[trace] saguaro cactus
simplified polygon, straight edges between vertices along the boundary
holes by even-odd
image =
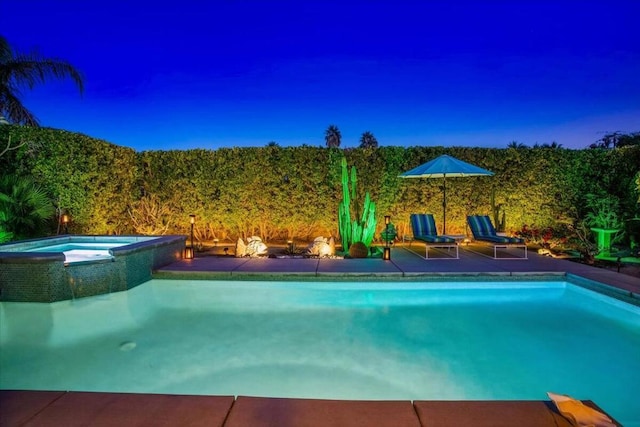
[[[356,219],[352,219],[352,214],[351,201],[357,202],[357,194],[356,189],[357,179],[355,166],[351,167],[350,181],[347,166],[346,158],[343,157],[341,162],[342,172],[341,178],[343,194],[343,199],[339,206],[338,214],[339,228],[343,249],[346,253],[353,242],[362,242],[369,248],[373,239],[376,227],[375,208],[375,204],[370,198],[370,194],[366,191],[365,196],[362,214],[359,218],[358,211],[353,212]]]

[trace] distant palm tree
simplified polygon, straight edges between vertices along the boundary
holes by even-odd
[[[337,126],[333,125],[330,125],[325,132],[325,141],[327,147],[334,147],[336,148],[340,146],[341,140],[341,134]]]
[[[640,132],[633,132],[628,134],[624,134],[620,132],[614,132],[605,135],[600,139],[588,147],[593,148],[616,148],[633,145],[640,145]]]
[[[541,148],[552,149],[558,149],[562,147],[562,144],[556,143],[558,142],[553,141],[551,144],[547,143],[541,145]]]
[[[370,132],[369,131],[365,131],[362,135],[360,139],[360,148],[377,148],[378,146],[378,142],[374,135]]]
[[[5,38],[0,35],[0,116],[4,116],[6,120],[12,123],[30,126],[40,126],[37,118],[20,101],[22,87],[34,88],[37,84],[42,83],[52,78],[57,79],[69,78],[73,80],[82,94],[84,89],[82,76],[74,67],[67,62],[59,59],[42,57],[38,52],[34,51],[28,53],[14,52]]]
[[[518,141],[511,141],[507,146],[507,148],[511,148],[520,149],[527,148],[527,146],[525,144],[517,142]]]

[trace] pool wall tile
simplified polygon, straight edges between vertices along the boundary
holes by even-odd
[[[65,256],[61,253],[29,253],[14,251],[15,247],[36,247],[36,242],[19,242],[14,245],[0,245],[0,301],[31,302],[52,302],[103,294],[131,289],[151,279],[154,270],[181,259],[187,236],[161,236],[153,238],[146,236],[132,236],[128,239],[135,241],[128,245],[111,249],[112,258],[86,261],[65,264]],[[67,236],[62,238],[63,242],[76,241],[99,241],[99,236]],[[48,244],[59,243],[60,238],[43,240]],[[113,238],[126,241],[122,235]],[[104,236],[103,240],[111,240],[111,236]]]

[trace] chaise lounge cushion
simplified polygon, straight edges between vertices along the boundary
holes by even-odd
[[[468,222],[475,240],[481,240],[495,243],[516,244],[523,244],[524,240],[519,238],[502,236],[498,236],[494,227],[487,215],[475,215],[471,216],[468,216]]]
[[[410,217],[414,238],[414,239],[430,243],[455,243],[455,239],[444,236],[438,236],[433,215],[429,214],[411,214]]]

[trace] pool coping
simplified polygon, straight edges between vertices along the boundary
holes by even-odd
[[[121,426],[156,425],[161,419],[163,425],[218,426],[225,427],[303,425],[309,427],[354,426],[425,427],[429,426],[484,427],[506,426],[533,427],[570,427],[571,423],[561,415],[551,401],[541,400],[448,401],[430,400],[341,400],[239,396],[179,395],[167,394],[2,390],[0,394],[0,403],[3,408],[0,418],[1,425],[117,425]],[[606,414],[604,410],[591,400],[582,400],[583,404]],[[609,416],[618,425],[616,420]]]
[[[485,257],[461,247],[459,260],[433,259],[426,260],[407,247],[397,246],[392,249],[391,262],[378,259],[320,259],[236,258],[232,256],[198,256],[194,259],[177,261],[154,271],[152,277],[158,279],[214,280],[325,281],[347,280],[352,281],[476,281],[563,280],[635,305],[640,307],[640,278],[567,260],[538,255],[532,250],[528,259],[508,260],[496,260]]]

